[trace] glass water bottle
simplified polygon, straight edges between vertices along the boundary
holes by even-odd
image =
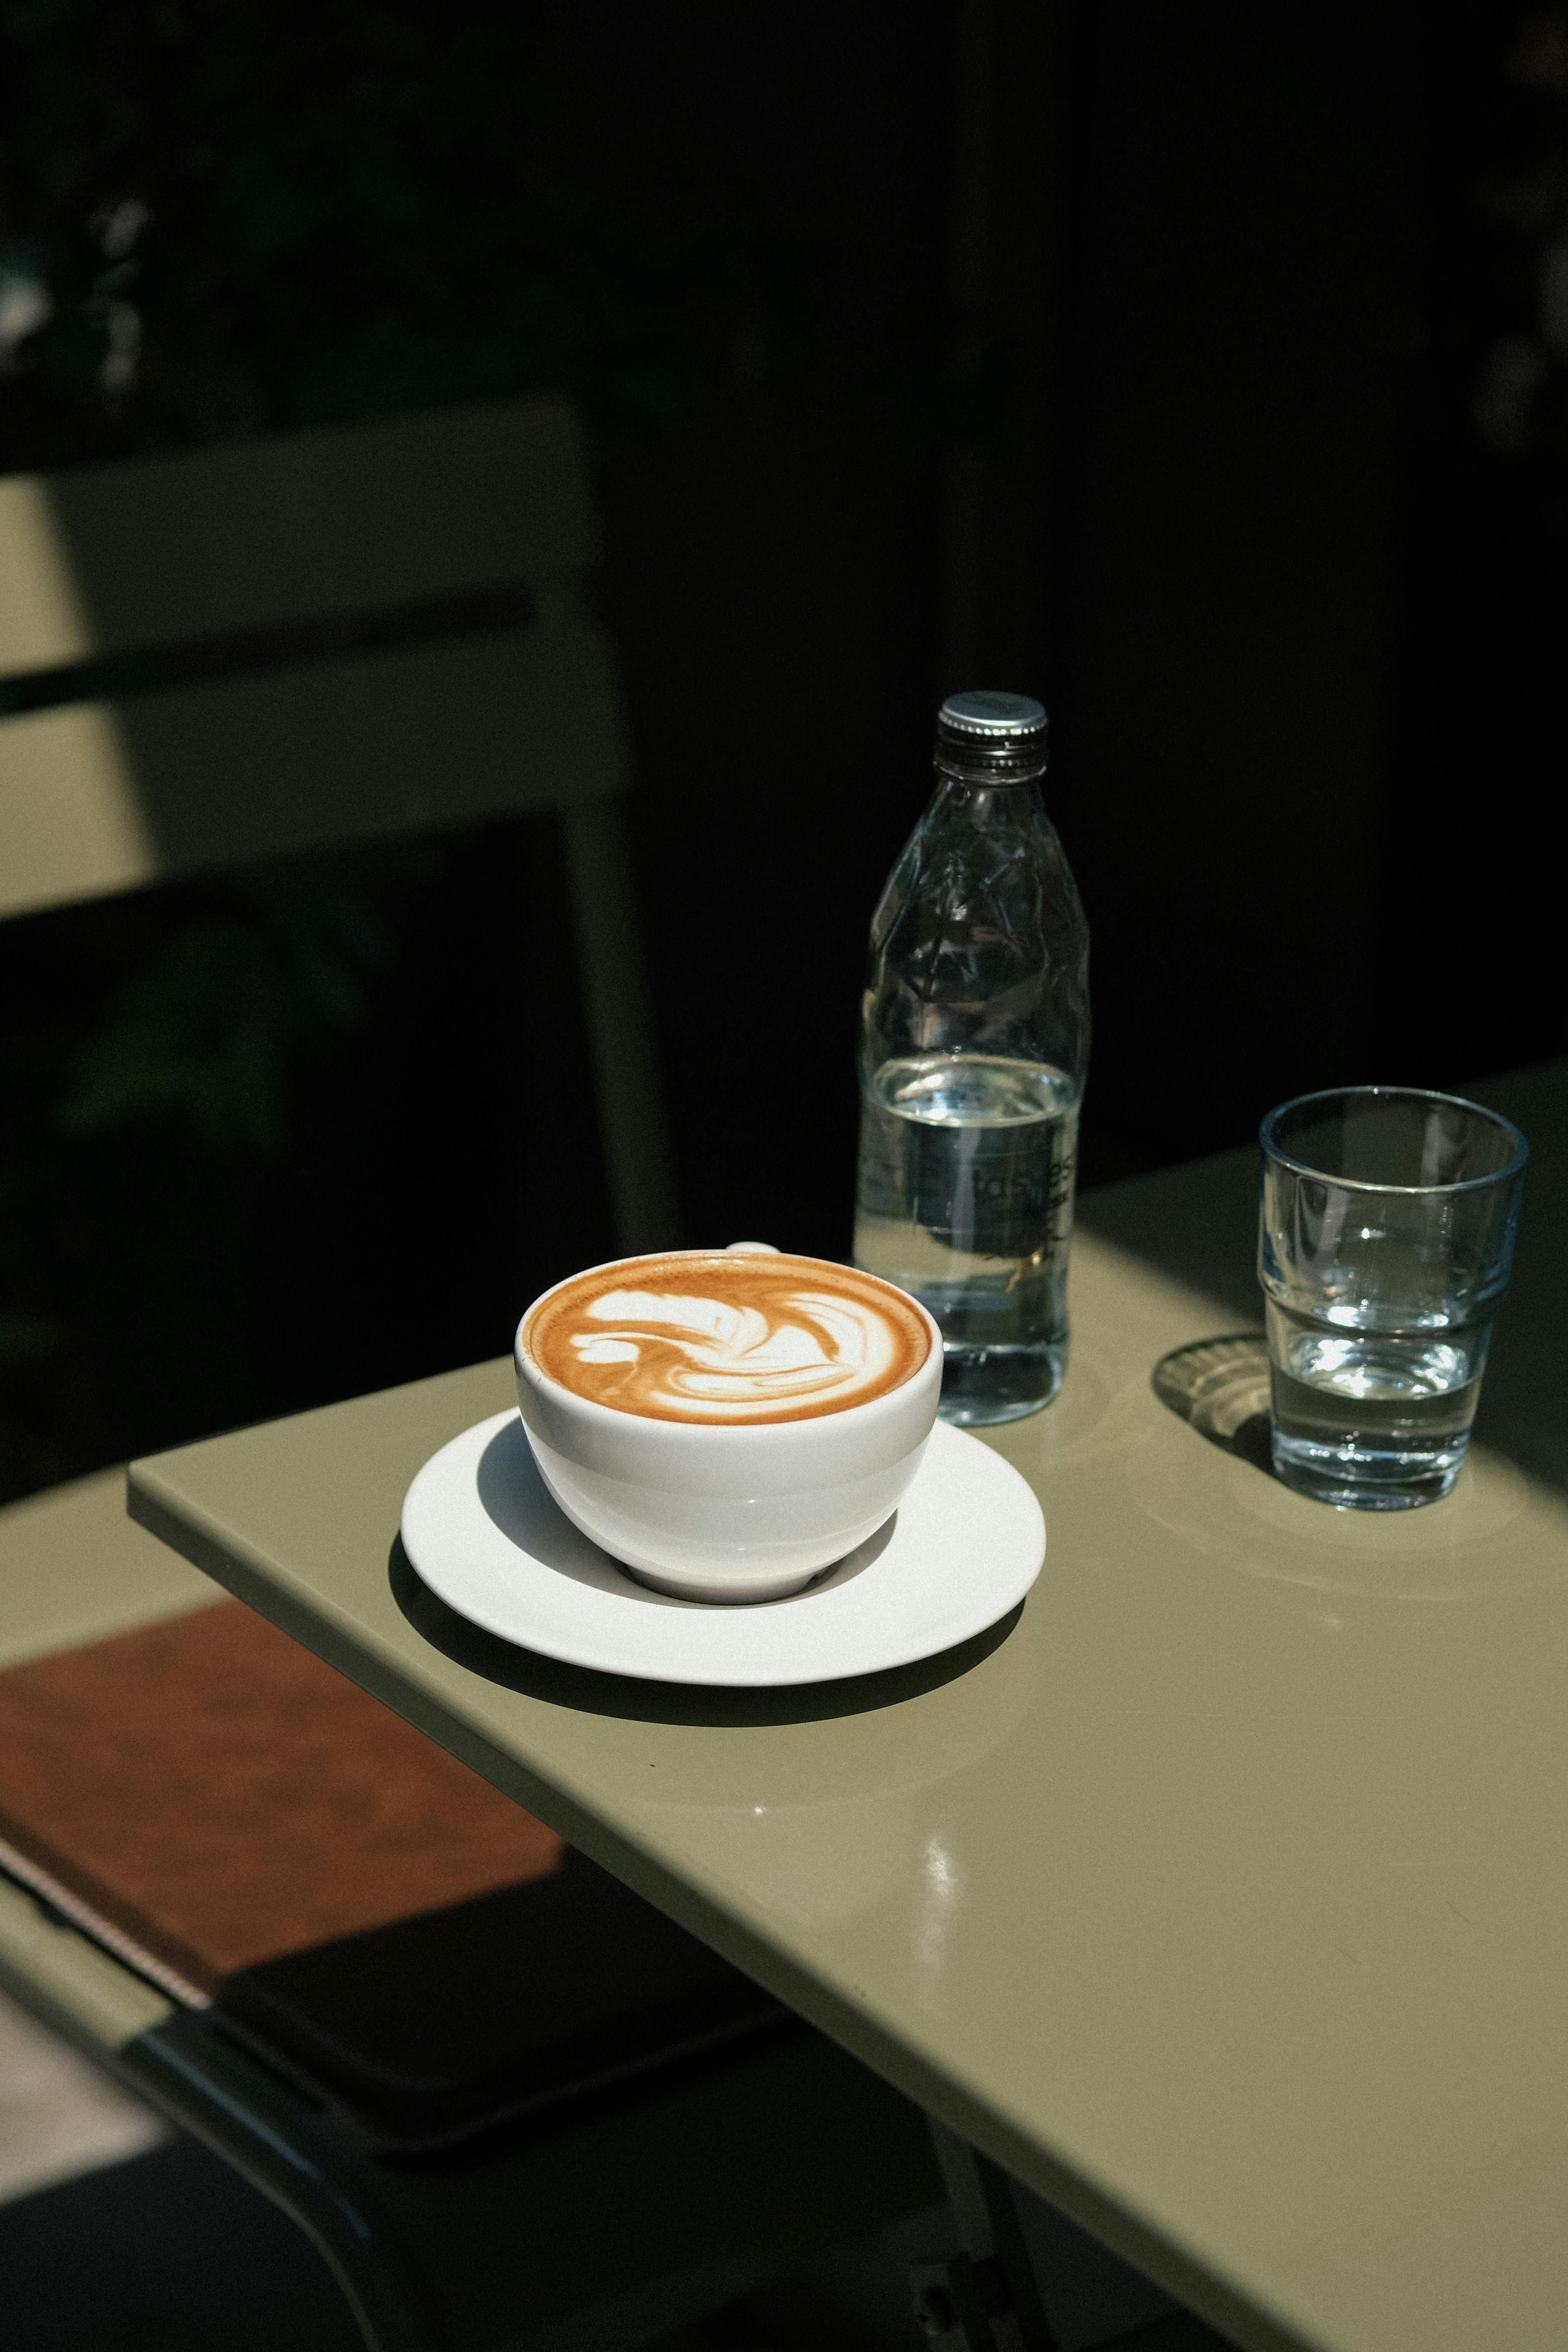
[[[1078,1122],[1089,1055],[1088,928],[1073,877],[1040,796],[1047,751],[1047,716],[1039,702],[1018,695],[978,691],[951,697],[938,714],[935,793],[892,871],[873,918],[860,1026],[861,1118],[854,1262],[916,1295],[936,1317],[946,1343],[941,1417],[961,1424],[1005,1422],[1037,1411],[1055,1397],[1066,1370],[1068,1342],[1066,1282],[1073,1209]]]

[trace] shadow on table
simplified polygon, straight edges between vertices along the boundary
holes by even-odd
[[[1165,1355],[1154,1367],[1151,1382],[1159,1400],[1206,1439],[1272,1477],[1268,1369],[1266,1339],[1260,1332],[1245,1332],[1193,1342]]]
[[[1021,1615],[1021,1602],[986,1631],[931,1658],[907,1666],[823,1683],[757,1691],[659,1683],[571,1665],[521,1648],[478,1627],[448,1607],[419,1578],[398,1538],[392,1546],[388,1562],[389,1587],[401,1612],[420,1636],[454,1663],[501,1687],[578,1711],[642,1721],[745,1727],[827,1720],[894,1706],[954,1681],[993,1654],[1008,1637]]]

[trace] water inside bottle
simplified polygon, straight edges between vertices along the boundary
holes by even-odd
[[[932,1313],[943,1331],[945,1361],[942,1416],[957,1423],[1003,1422],[1037,1410],[1054,1397],[1066,1368],[1068,1340],[1066,1288],[1081,1085],[1051,1065],[995,1055],[952,1054],[902,1056],[883,1063],[867,1088],[863,1104],[855,1234],[855,1263],[915,1294]]]

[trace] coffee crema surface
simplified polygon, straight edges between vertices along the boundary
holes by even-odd
[[[632,1415],[708,1425],[799,1420],[848,1409],[894,1390],[921,1368],[931,1350],[930,1330],[916,1307],[893,1288],[854,1269],[784,1255],[673,1254],[605,1267],[574,1277],[540,1301],[523,1324],[522,1346],[544,1372],[575,1395]]]

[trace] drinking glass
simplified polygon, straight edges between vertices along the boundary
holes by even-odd
[[[1449,1493],[1466,1452],[1496,1310],[1509,1281],[1528,1143],[1506,1118],[1455,1097],[1409,1087],[1362,1087],[1304,1095],[1276,1108],[1263,1121],[1258,1275],[1265,1299],[1270,1374],[1272,1451],[1275,1472],[1288,1486],[1338,1507],[1393,1510],[1436,1500]]]

